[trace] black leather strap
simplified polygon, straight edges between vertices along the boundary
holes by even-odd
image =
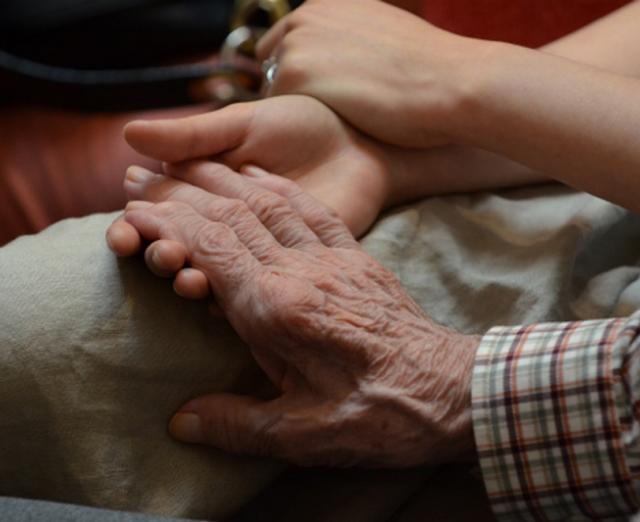
[[[205,100],[195,98],[193,87],[196,82],[214,76],[242,75],[246,82],[252,83],[257,89],[260,80],[258,68],[241,64],[202,63],[132,69],[86,70],[57,67],[30,61],[0,50],[0,82],[6,94],[5,102],[27,102],[51,105],[82,110],[103,111],[128,110],[199,103]]]

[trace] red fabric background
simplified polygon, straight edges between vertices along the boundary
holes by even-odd
[[[536,47],[552,41],[581,27],[628,3],[630,0],[421,0],[417,1],[403,0],[397,3],[403,3],[434,24],[445,29],[467,36],[505,41],[531,47]]]

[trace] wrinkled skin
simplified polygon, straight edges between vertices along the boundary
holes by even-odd
[[[190,265],[204,274],[221,309],[281,394],[271,401],[226,394],[203,396],[187,403],[170,422],[171,434],[186,442],[209,444],[232,452],[276,456],[303,465],[411,466],[465,458],[474,453],[470,411],[470,381],[477,338],[462,335],[434,323],[405,292],[396,277],[364,252],[337,215],[301,190],[294,182],[275,176],[247,177],[210,162],[191,162],[173,168],[171,178],[136,168],[130,169],[127,179],[128,189],[143,201],[131,203],[123,218],[147,241],[167,240],[181,246]]]
[[[233,169],[249,175],[262,169],[295,180],[301,188],[333,209],[357,238],[367,230],[384,207],[408,196],[399,192],[409,185],[416,185],[412,180],[424,177],[424,166],[418,153],[383,144],[367,137],[351,128],[323,104],[312,98],[304,96],[284,96],[251,103],[237,104],[209,113],[180,119],[132,122],[125,128],[125,136],[130,145],[142,154],[169,163],[164,170],[170,172],[174,163],[201,157],[211,157]],[[176,277],[174,286],[179,294],[188,298],[202,298],[208,295],[207,279],[192,268],[175,273],[184,262],[184,250],[176,243],[161,241],[147,249],[147,261],[155,274],[165,277]],[[113,251],[122,256],[132,255],[142,247],[136,230],[119,219],[110,229],[107,236]],[[129,199],[137,199],[136,185],[124,182]],[[273,182],[268,178],[262,181],[268,189]]]
[[[361,131],[384,142],[407,147],[429,147],[455,141],[454,113],[464,117],[458,110],[458,102],[463,100],[465,85],[459,71],[467,71],[480,61],[484,47],[475,41],[446,32],[405,11],[376,0],[310,0],[276,24],[258,43],[257,53],[261,61],[274,56],[278,61],[278,69],[268,95],[304,94],[320,100]]]

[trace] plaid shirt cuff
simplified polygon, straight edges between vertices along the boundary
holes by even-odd
[[[541,324],[524,327],[500,327],[490,330],[483,338],[478,349],[472,385],[473,419],[477,449],[486,489],[495,514],[499,520],[552,520],[617,519],[624,520],[638,508],[637,488],[640,465],[640,312],[629,318],[554,324]]]

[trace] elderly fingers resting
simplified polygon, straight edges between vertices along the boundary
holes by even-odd
[[[128,192],[148,201],[133,203],[123,219],[152,245],[166,240],[181,245],[174,269],[185,262],[204,275],[221,309],[281,394],[268,401],[233,395],[211,395],[194,399],[182,407],[170,422],[170,433],[184,442],[203,443],[235,452],[282,457],[298,464],[393,466],[408,466],[469,457],[474,448],[470,408],[470,381],[477,338],[461,335],[434,323],[405,292],[395,277],[360,249],[350,232],[328,209],[296,188],[293,182],[266,174],[259,178],[243,176],[210,162],[195,162],[181,166],[189,183],[136,168],[131,170],[127,179]],[[281,194],[265,188],[265,180],[270,180]]]

